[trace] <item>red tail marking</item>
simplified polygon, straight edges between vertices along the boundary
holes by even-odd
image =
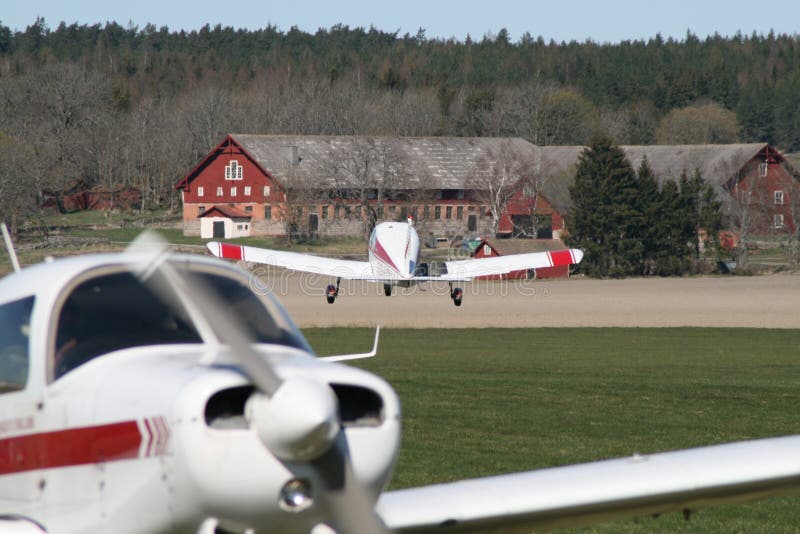
[[[243,260],[243,247],[239,245],[233,245],[224,243],[220,243],[220,254],[222,258],[237,260]]]

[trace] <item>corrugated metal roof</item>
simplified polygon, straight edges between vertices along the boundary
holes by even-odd
[[[292,180],[293,174],[326,189],[342,183],[333,174],[333,166],[342,164],[351,158],[372,155],[373,181],[383,172],[380,168],[380,154],[388,154],[383,160],[393,165],[393,176],[403,176],[388,186],[399,188],[466,189],[469,182],[489,173],[495,156],[505,145],[515,151],[535,157],[536,146],[520,138],[388,137],[344,136],[306,136],[230,134],[274,176],[284,184]],[[296,147],[296,155],[299,159],[294,168],[290,163],[293,157],[291,147]]]

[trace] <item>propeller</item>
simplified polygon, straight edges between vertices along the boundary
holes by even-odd
[[[142,282],[147,284],[173,308],[187,313],[196,325],[203,339],[226,345],[237,359],[242,369],[258,389],[246,402],[245,415],[261,441],[274,456],[288,463],[306,463],[312,468],[321,486],[317,494],[325,516],[330,519],[330,527],[341,533],[384,534],[387,530],[374,511],[372,502],[354,474],[346,436],[339,423],[339,410],[337,397],[329,385],[306,377],[281,378],[271,363],[253,348],[251,338],[228,313],[216,313],[211,317],[211,310],[223,310],[226,306],[211,287],[190,272],[178,272],[170,262],[168,245],[153,232],[144,232],[129,247],[132,266]]]

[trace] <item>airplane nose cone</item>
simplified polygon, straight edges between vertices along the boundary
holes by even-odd
[[[280,459],[292,462],[304,462],[317,458],[330,448],[339,430],[338,403],[334,392],[328,385],[313,380],[299,377],[294,377],[283,382],[271,398],[261,393],[255,393],[248,399],[245,409],[245,415],[266,447]]]

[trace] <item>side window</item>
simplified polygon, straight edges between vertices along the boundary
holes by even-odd
[[[0,393],[20,390],[25,388],[27,381],[29,366],[29,342],[30,318],[35,298],[32,296],[1,305],[0,306]]]

